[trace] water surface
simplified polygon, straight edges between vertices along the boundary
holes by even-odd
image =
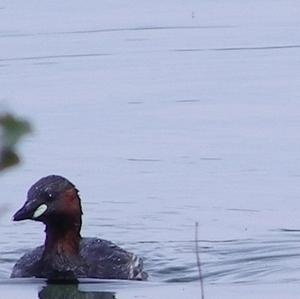
[[[300,222],[298,215],[300,187],[299,147],[300,91],[299,21],[297,1],[226,1],[167,1],[163,3],[142,1],[60,1],[2,1],[0,5],[0,77],[2,106],[30,119],[34,125],[34,134],[25,140],[20,149],[24,160],[21,166],[1,175],[1,201],[7,210],[0,220],[0,275],[2,292],[12,299],[23,291],[25,298],[57,298],[74,294],[75,298],[102,298],[161,297],[166,296],[199,298],[199,286],[195,252],[195,222],[199,221],[199,243],[207,296],[235,298],[293,298],[299,292],[300,262],[299,248]],[[24,202],[27,190],[37,179],[48,174],[60,174],[70,179],[80,189],[84,214],[83,235],[109,239],[143,257],[150,277],[147,283],[117,282],[83,283],[79,286],[52,286],[36,280],[14,281],[8,280],[13,264],[27,250],[43,243],[43,226],[37,222],[11,223],[11,216]]]

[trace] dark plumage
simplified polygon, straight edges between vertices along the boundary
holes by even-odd
[[[82,238],[80,234],[82,209],[78,191],[73,184],[61,176],[52,175],[41,179],[32,186],[28,192],[27,200],[24,205],[14,216],[15,221],[29,219],[43,222],[46,226],[46,239],[44,245],[36,248],[30,252],[25,254],[15,265],[12,272],[11,277],[38,277],[47,278],[51,280],[73,280],[79,278],[123,279],[144,280],[147,278],[147,274],[143,271],[143,264],[142,260],[133,254],[126,251],[109,241],[95,238]]]

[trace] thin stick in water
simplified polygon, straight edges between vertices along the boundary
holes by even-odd
[[[204,299],[204,288],[202,272],[201,267],[200,253],[198,236],[198,222],[196,222],[195,225],[195,249],[196,253],[197,265],[199,276],[200,285],[201,289],[201,299]]]

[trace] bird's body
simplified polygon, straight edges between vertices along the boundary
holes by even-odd
[[[82,238],[80,242],[80,250],[79,256],[74,259],[66,259],[65,255],[53,257],[52,265],[44,264],[42,259],[45,248],[44,245],[37,247],[31,251],[23,255],[15,265],[11,275],[12,278],[21,277],[46,277],[60,279],[66,279],[83,278],[87,277],[91,278],[108,279],[124,279],[143,280],[147,278],[146,273],[142,271],[143,265],[142,260],[133,254],[126,251],[109,241],[96,238]]]

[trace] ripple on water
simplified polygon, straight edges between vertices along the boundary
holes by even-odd
[[[200,245],[203,276],[207,283],[265,283],[274,282],[295,281],[299,274],[300,264],[299,243],[297,237],[280,233],[274,235],[268,236],[272,239],[246,239],[218,241],[200,241]],[[160,281],[171,282],[185,282],[198,280],[198,270],[196,264],[195,249],[195,244],[193,240],[182,242],[167,242],[149,243],[147,252],[145,252],[146,259],[145,264],[150,273],[152,279]],[[299,238],[300,232],[297,233]]]
[[[206,240],[199,241],[203,275],[206,283],[260,283],[296,281],[299,276],[300,263],[299,244],[300,231],[280,230],[272,233],[264,238],[227,240],[222,241]],[[160,282],[188,282],[198,280],[198,271],[196,263],[195,248],[195,240],[190,240],[182,241],[170,240],[165,242],[151,241],[144,241],[120,245],[144,257],[146,271],[149,271],[150,280]],[[9,277],[12,267],[17,259],[26,249],[23,248],[22,252],[19,250],[10,250],[2,251],[0,259],[1,266],[0,275],[0,280]]]

